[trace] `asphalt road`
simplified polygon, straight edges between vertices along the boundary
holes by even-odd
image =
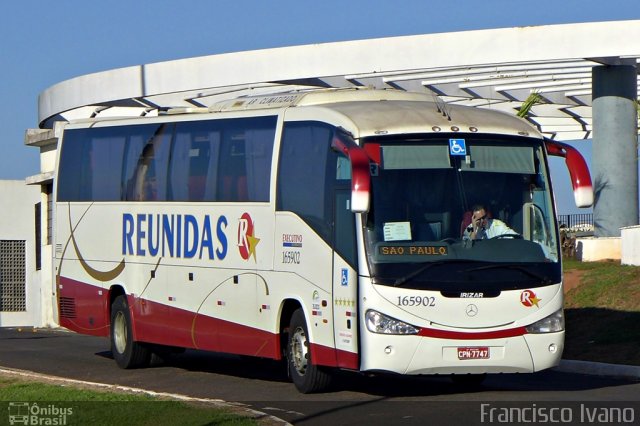
[[[288,382],[283,365],[272,361],[197,351],[189,351],[146,369],[120,370],[111,357],[108,339],[80,335],[60,330],[0,328],[0,367],[25,370],[74,379],[113,384],[192,396],[244,403],[255,409],[297,424],[311,425],[386,424],[476,424],[501,423],[497,416],[509,407],[530,410],[518,412],[545,415],[561,413],[582,424],[590,424],[585,414],[600,413],[634,415],[634,422],[640,422],[640,383],[636,381],[550,371],[533,374],[509,374],[489,376],[480,389],[469,389],[453,384],[447,377],[429,377],[411,378],[392,376],[368,377],[353,373],[341,373],[332,390],[324,394],[302,395]]]

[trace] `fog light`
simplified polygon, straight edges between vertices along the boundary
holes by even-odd
[[[392,346],[387,346],[384,350],[386,354],[391,354],[392,352]]]
[[[548,349],[550,353],[555,353],[557,352],[557,348],[556,344],[551,344]]]

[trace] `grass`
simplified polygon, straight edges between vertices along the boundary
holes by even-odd
[[[13,414],[30,415],[36,413],[42,424],[76,424],[109,425],[116,424],[161,426],[162,425],[258,425],[258,420],[228,410],[203,404],[190,403],[163,399],[151,396],[117,392],[98,391],[54,384],[48,384],[20,378],[0,376],[0,409]],[[16,404],[28,400],[29,408],[18,408]]]
[[[563,357],[567,359],[634,365],[640,365],[640,267],[622,265],[615,261],[591,262],[580,262],[573,260],[564,260],[565,281],[572,275],[579,280],[579,285],[566,293],[565,298],[566,332],[565,349]]]

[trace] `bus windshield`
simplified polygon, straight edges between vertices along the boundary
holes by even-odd
[[[373,283],[419,289],[450,290],[474,288],[486,292],[557,284],[560,280],[559,247],[548,171],[542,140],[501,136],[457,135],[446,137],[380,138],[364,140],[364,148],[371,158],[371,206],[364,222],[368,264]],[[483,219],[475,229],[472,222],[474,212]]]

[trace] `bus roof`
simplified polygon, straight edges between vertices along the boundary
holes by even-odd
[[[537,129],[524,120],[505,112],[484,108],[447,104],[440,100],[426,94],[390,89],[351,88],[349,89],[319,89],[304,91],[284,92],[258,96],[239,97],[220,102],[209,108],[175,108],[164,111],[165,120],[178,121],[189,116],[202,115],[203,120],[221,112],[225,115],[244,112],[254,115],[261,111],[279,113],[284,110],[292,111],[289,115],[306,116],[321,121],[338,116],[351,125],[347,126],[355,138],[379,135],[434,133],[476,133],[527,136],[543,138]],[[150,120],[163,120],[155,115],[146,117],[116,117],[74,120],[70,122],[79,125],[92,123],[106,125],[117,121],[130,123]],[[293,111],[302,113],[294,115]]]
[[[278,93],[255,96],[248,96],[222,101],[212,106],[209,111],[218,112],[284,107],[306,106],[361,101],[378,101],[401,100],[427,101],[432,100],[427,94],[388,89],[373,89],[364,88],[334,89],[316,89]]]
[[[537,129],[522,119],[500,111],[448,104],[438,100],[426,94],[396,90],[385,90],[362,88],[355,89],[325,89],[239,98],[218,103],[209,109],[214,112],[243,111],[276,108],[317,108],[331,110],[344,116],[355,124],[358,134],[354,137],[362,137],[385,134],[409,134],[439,132],[483,133],[528,136],[543,138]]]

